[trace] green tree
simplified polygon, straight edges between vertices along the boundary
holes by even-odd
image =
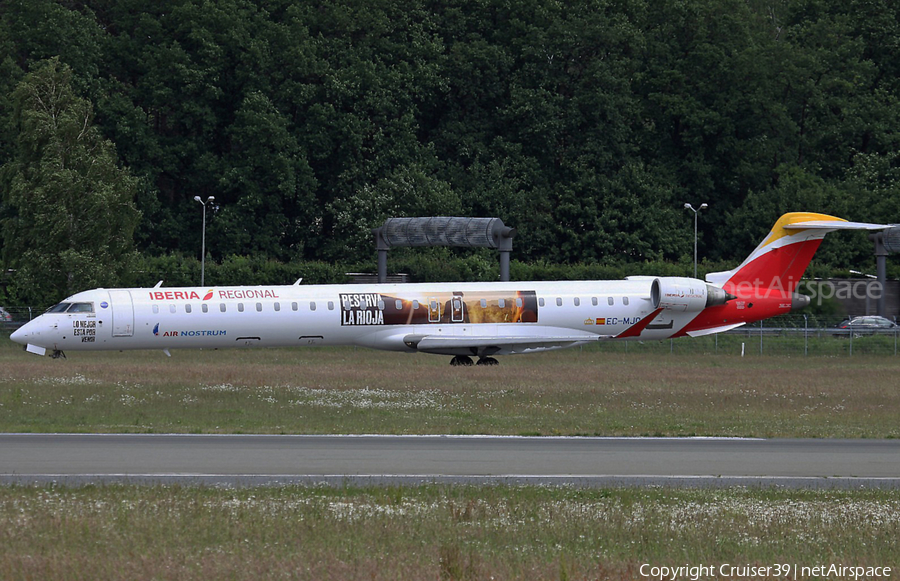
[[[128,171],[119,167],[113,145],[102,137],[93,124],[93,107],[89,101],[76,95],[72,88],[72,70],[54,58],[38,63],[18,85],[13,94],[18,135],[16,156],[0,170],[3,203],[11,215],[2,224],[4,242],[3,257],[6,267],[16,269],[14,288],[17,298],[32,303],[48,304],[68,294],[91,287],[116,285],[132,251],[132,236],[139,215],[132,203],[139,183]]]
[[[217,251],[221,254],[257,254],[288,261],[302,256],[311,221],[316,183],[304,152],[293,135],[288,131],[289,123],[264,94],[253,92],[245,98],[237,112],[235,122],[227,133],[231,149],[225,158],[227,168],[220,180],[223,196],[216,199],[222,206],[211,231],[217,241]]]

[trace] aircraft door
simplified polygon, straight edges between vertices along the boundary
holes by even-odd
[[[134,312],[132,299],[130,291],[124,290],[109,290],[110,302],[112,309],[113,329],[112,333],[113,337],[129,337],[133,336],[134,330]]]

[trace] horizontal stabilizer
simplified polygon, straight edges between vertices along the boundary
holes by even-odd
[[[885,230],[893,225],[847,221],[833,216],[809,212],[794,212],[785,214],[778,219],[767,236],[747,258],[737,268],[727,271],[706,274],[706,281],[734,294],[734,290],[739,284],[759,288],[761,284],[768,288],[778,288],[786,295],[792,294],[822,240],[829,232],[847,230]]]
[[[792,230],[797,229],[816,229],[839,230],[878,230],[890,228],[895,225],[889,225],[857,222],[817,220],[813,221],[797,222],[789,224],[785,224],[783,228]]]
[[[691,337],[699,337],[723,332],[731,330],[746,324],[743,322],[739,323],[727,325],[718,327],[696,330],[698,331],[687,331],[687,335]]]

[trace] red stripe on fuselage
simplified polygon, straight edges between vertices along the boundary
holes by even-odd
[[[662,308],[658,308],[638,322],[615,337],[617,338],[638,337],[642,332],[663,309]]]

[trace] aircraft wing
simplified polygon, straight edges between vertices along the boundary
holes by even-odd
[[[643,331],[663,309],[659,308],[644,317],[630,327],[616,335],[595,333],[555,327],[532,327],[527,329],[519,328],[520,334],[455,334],[451,335],[437,334],[409,334],[402,338],[406,346],[421,352],[450,355],[481,356],[488,356],[496,354],[511,354],[563,348],[581,343],[601,341],[616,338],[639,337]]]
[[[450,355],[486,356],[500,353],[509,354],[562,348],[585,342],[607,339],[612,337],[588,333],[579,333],[570,331],[566,333],[554,333],[527,335],[407,335],[404,339],[405,344],[421,352]]]

